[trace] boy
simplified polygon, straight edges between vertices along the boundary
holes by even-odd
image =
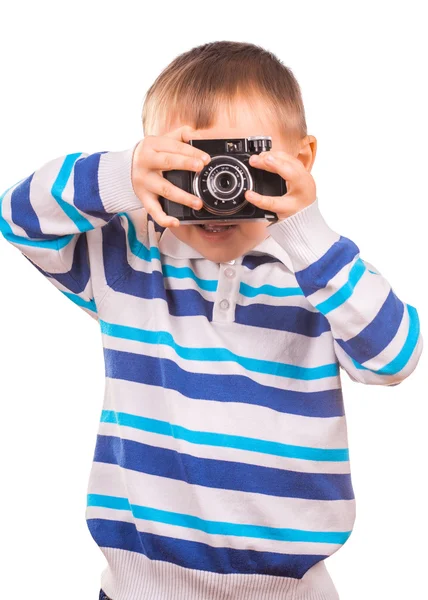
[[[359,255],[357,244],[332,230],[322,217],[311,172],[316,152],[316,138],[308,136],[299,86],[290,70],[270,53],[249,43],[219,42],[199,46],[176,58],[157,79],[147,94],[143,115],[145,138],[127,151],[69,155],[54,159],[14,186],[1,197],[1,231],[52,283],[100,324],[106,367],[105,398],[88,489],[86,523],[109,564],[102,575],[100,600],[331,600],[339,598],[324,562],[349,539],[355,519],[355,501],[351,481],[340,367],[357,383],[396,386],[413,372],[423,349],[417,309],[397,297],[384,277]],[[284,197],[245,196],[249,202],[277,213],[278,222],[244,222],[215,233],[196,225],[178,225],[160,209],[159,196],[201,209],[201,200],[166,181],[161,172],[177,168],[198,171],[211,160],[187,142],[197,138],[272,136],[272,150],[250,160],[253,167],[276,173],[288,182]]]

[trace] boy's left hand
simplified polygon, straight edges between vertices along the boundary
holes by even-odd
[[[249,191],[245,192],[245,198],[250,202],[260,208],[268,210],[277,213],[279,221],[291,216],[314,202],[316,198],[316,187],[315,182],[310,172],[306,170],[302,162],[292,155],[284,151],[274,151],[270,150],[259,154],[255,154],[250,157],[250,165],[256,168],[262,168],[268,171],[277,173],[286,181],[287,193],[282,196],[268,196]],[[269,158],[273,158],[274,162],[270,162]]]

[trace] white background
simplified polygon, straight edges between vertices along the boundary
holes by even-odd
[[[256,43],[274,52],[293,71],[301,86],[309,131],[319,142],[313,171],[321,210],[330,227],[356,242],[362,257],[372,263],[389,281],[398,297],[418,309],[424,337],[428,342],[427,275],[427,65],[428,47],[422,2],[214,2],[87,2],[16,2],[0,9],[0,193],[51,159],[67,153],[124,150],[142,138],[141,114],[144,94],[160,71],[178,54],[204,42],[226,39]],[[58,291],[0,235],[1,393],[1,563],[0,596],[12,600],[24,598],[97,600],[104,557],[92,539],[84,519],[87,483],[102,405],[105,372],[98,324]],[[355,528],[347,543],[325,562],[342,600],[422,598],[426,593],[427,529],[425,485],[427,473],[426,426],[428,414],[426,381],[428,354],[425,350],[415,372],[398,387],[364,386],[342,374],[357,514]]]

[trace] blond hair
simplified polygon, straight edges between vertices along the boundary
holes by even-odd
[[[233,100],[243,99],[256,107],[260,99],[267,105],[268,115],[276,124],[284,138],[301,139],[307,135],[307,127],[300,87],[291,70],[287,67],[272,53],[255,44],[232,41],[218,41],[203,44],[177,56],[159,75],[146,93],[142,116],[144,135],[156,135],[161,122],[167,125],[177,118],[181,121],[198,129],[212,128],[216,120],[217,112],[221,105],[226,103],[232,113]]]

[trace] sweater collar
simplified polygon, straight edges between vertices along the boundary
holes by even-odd
[[[160,236],[159,243],[159,249],[162,254],[175,258],[201,259],[206,258],[192,247],[178,239],[169,228],[163,228],[163,230],[157,232]],[[290,257],[284,248],[269,235],[265,239],[246,254],[254,255],[261,254],[266,254],[277,259],[285,265],[290,271],[294,273],[294,269]]]

